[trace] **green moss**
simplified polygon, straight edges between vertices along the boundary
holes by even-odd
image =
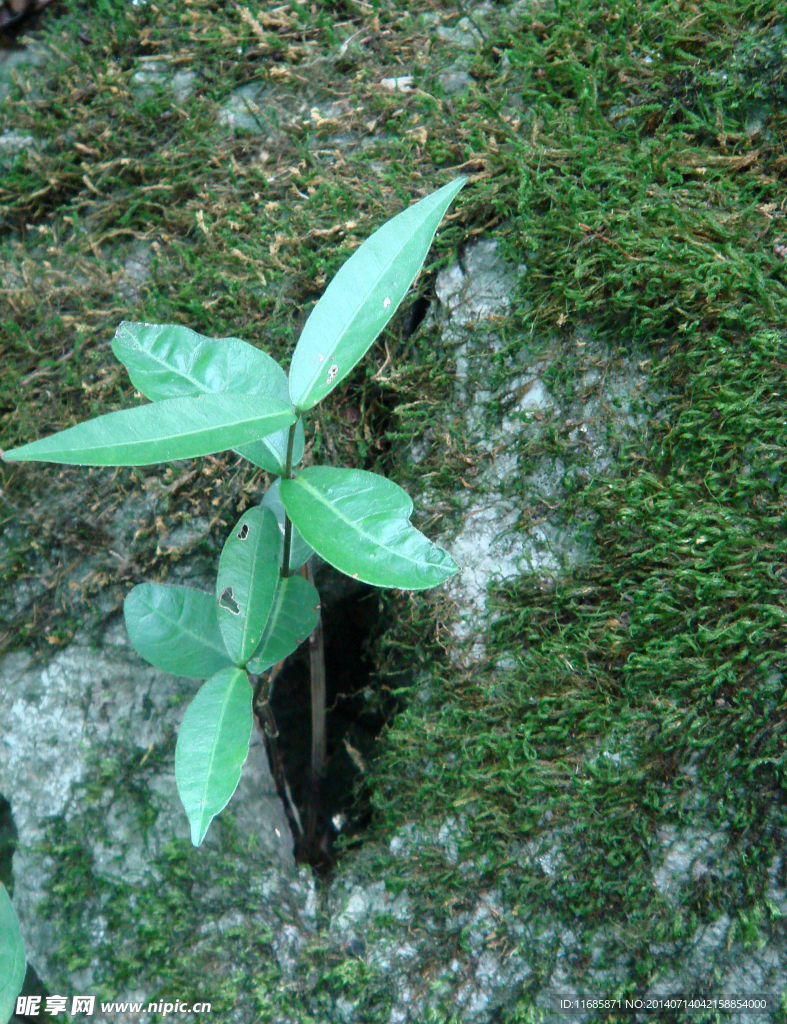
[[[44,851],[55,859],[56,870],[42,914],[58,921],[63,940],[52,957],[55,968],[69,973],[89,966],[94,950],[99,964],[93,986],[98,1001],[116,999],[120,991],[139,989],[143,978],[152,987],[144,993],[144,1003],[177,998],[186,1003],[210,1000],[213,1013],[227,1013],[238,1005],[238,992],[277,986],[282,977],[273,953],[270,931],[249,925],[224,929],[220,934],[210,926],[218,907],[194,898],[195,892],[203,892],[214,877],[222,878],[225,895],[219,912],[248,912],[250,871],[238,871],[238,857],[205,858],[184,842],[172,842],[155,861],[154,868],[160,877],[132,885],[98,879],[83,839],[85,822],[73,820],[68,826],[56,825]],[[226,962],[227,972],[219,985],[216,961]],[[95,944],[95,929],[101,926],[103,938]],[[98,828],[99,816],[89,822],[91,828]],[[249,870],[255,861],[252,854],[249,858]],[[202,943],[194,941],[200,935],[206,937]]]

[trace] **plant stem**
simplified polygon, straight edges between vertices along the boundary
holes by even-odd
[[[301,835],[304,831],[297,808],[293,800],[283,767],[282,759],[276,742],[279,733],[270,703],[273,681],[284,666],[284,660],[273,667],[267,677],[261,675],[254,688],[253,709],[264,719],[263,730],[267,743],[273,776],[280,794],[283,792],[288,802],[290,813]]]
[[[322,778],[325,770],[327,748],[326,743],[326,683],[323,628],[320,614],[316,627],[310,635],[311,718],[312,728],[310,792],[306,823],[306,842],[309,847],[315,845]],[[311,563],[307,562],[301,569],[301,574],[313,584],[313,574]]]
[[[309,639],[310,658],[312,743],[310,788],[306,819],[306,831],[304,842],[307,851],[316,848],[321,784],[325,769],[327,751],[326,734],[326,714],[324,641],[321,615]],[[276,764],[277,780],[285,791],[301,835],[304,831],[291,798],[275,743],[275,738],[278,734],[268,700],[270,686],[281,665],[277,665],[272,671],[268,683],[260,692],[259,709],[265,717],[266,726],[265,730],[271,745],[271,758]],[[285,510],[285,523],[281,575],[286,578],[290,575],[290,563],[292,524]],[[292,479],[292,459],[296,422],[289,430],[286,463],[282,479]],[[314,580],[311,565],[308,561],[299,571],[313,586]],[[273,726],[269,731],[269,716]],[[259,703],[255,693],[255,707]]]
[[[281,576],[285,578],[290,575],[290,570],[289,566],[290,560],[292,526],[291,522],[285,511],[285,519],[284,542],[281,572]],[[292,457],[296,425],[298,421],[296,420],[289,429],[286,462],[285,469],[283,475],[283,479],[291,479],[292,473]]]

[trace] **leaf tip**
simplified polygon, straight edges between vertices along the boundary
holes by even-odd
[[[191,839],[192,845],[196,848],[200,847],[207,833],[211,819],[208,822],[206,826],[198,819],[196,819],[191,822]]]

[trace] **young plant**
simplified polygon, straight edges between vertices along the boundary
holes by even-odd
[[[220,555],[215,596],[188,587],[147,582],[134,587],[124,601],[124,617],[131,645],[146,661],[169,673],[206,680],[186,711],[178,735],[175,758],[177,788],[190,824],[192,844],[200,846],[214,817],[227,805],[237,786],[250,744],[255,694],[248,673],[261,674],[282,662],[317,628],[320,596],[305,574],[297,574],[314,552],[346,575],[378,587],[425,589],[438,585],[460,570],[450,556],[409,524],[414,505],[405,491],[388,479],[365,471],[313,465],[294,473],[304,451],[303,415],[329,394],[353,369],[391,318],[423,265],[440,220],[467,179],[458,178],[385,223],[346,261],[310,314],[293,354],[289,375],[269,356],[238,338],[211,339],[179,326],[122,322],[112,342],[113,352],[126,367],[133,384],[151,404],[113,412],[2,454],[3,459],[109,466],[141,466],[232,450],[276,477],[259,506],[249,509],[235,525]]]

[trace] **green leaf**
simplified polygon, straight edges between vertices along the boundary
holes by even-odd
[[[286,395],[277,395],[286,379],[286,373],[273,358],[238,338],[209,338],[183,326],[122,322],[116,332],[112,342],[113,353],[126,367],[134,387],[152,401],[181,397],[193,397],[202,393],[232,392],[246,394],[267,394],[287,401]]]
[[[280,577],[270,615],[260,644],[253,658],[248,661],[247,668],[256,674],[261,673],[290,655],[311,634],[318,622],[320,610],[319,594],[314,586],[300,575],[295,575],[284,578]]]
[[[309,316],[294,352],[290,369],[289,391],[292,403],[299,412],[308,411],[342,381],[364,355],[395,312],[423,264],[439,224],[451,202],[467,180],[462,176],[407,209],[383,225],[344,263]]]
[[[118,328],[112,343],[113,354],[126,366],[133,386],[152,402],[177,397],[193,397],[205,393],[264,394],[289,404],[288,376],[273,358],[238,338],[209,338],[182,326],[124,322]],[[288,433],[286,429],[234,449],[242,456],[270,473],[279,474],[285,470]],[[300,463],[304,448],[303,422],[297,423],[293,454],[293,465]]]
[[[365,471],[310,466],[291,480],[282,480],[280,490],[282,500],[289,516],[303,537],[325,561],[346,574],[375,586],[408,589],[424,589],[440,584],[460,570],[448,553],[431,542],[408,522],[413,509],[412,500],[403,489],[388,479]]]
[[[271,509],[277,518],[281,535],[281,542],[278,554],[278,563],[281,567],[283,560],[284,535],[286,511],[281,501],[279,486],[281,480],[277,479],[269,487],[262,500],[262,507]],[[297,530],[292,526],[291,531],[290,564],[290,572],[294,572],[302,566],[313,553],[313,549],[305,542]]]
[[[134,587],[124,599],[124,618],[129,639],[134,650],[149,663],[164,671],[189,678],[206,679],[232,664],[220,632],[214,595],[187,587],[146,582]]]
[[[18,920],[9,896],[4,886],[0,882],[0,1022],[6,1024],[14,1014],[16,999],[23,985],[26,969],[26,961],[24,947]]]
[[[20,461],[45,461],[83,465],[140,466],[213,454],[289,426],[296,418],[289,406],[273,398],[235,394],[207,394],[196,398],[175,398],[107,414],[67,429],[51,436],[3,453],[3,460]]]
[[[279,475],[286,470],[286,455],[288,436],[288,430],[285,429],[245,445],[235,447],[233,450],[253,464],[271,474]],[[304,447],[304,432],[303,421],[299,418],[296,424],[293,448],[292,467],[297,466],[303,457]]]
[[[254,507],[248,510],[236,524],[226,541],[221,554],[216,584],[218,622],[227,649],[234,664],[244,666],[259,644],[271,610],[279,578],[279,566],[277,557],[281,544],[281,535],[275,516],[271,510]]]
[[[184,714],[178,736],[175,755],[175,774],[177,788],[191,827],[191,838],[194,846],[201,845],[211,821],[228,803],[238,785],[243,764],[247,756],[253,721],[252,702],[253,692],[245,671],[236,667],[222,669],[204,684]]]

